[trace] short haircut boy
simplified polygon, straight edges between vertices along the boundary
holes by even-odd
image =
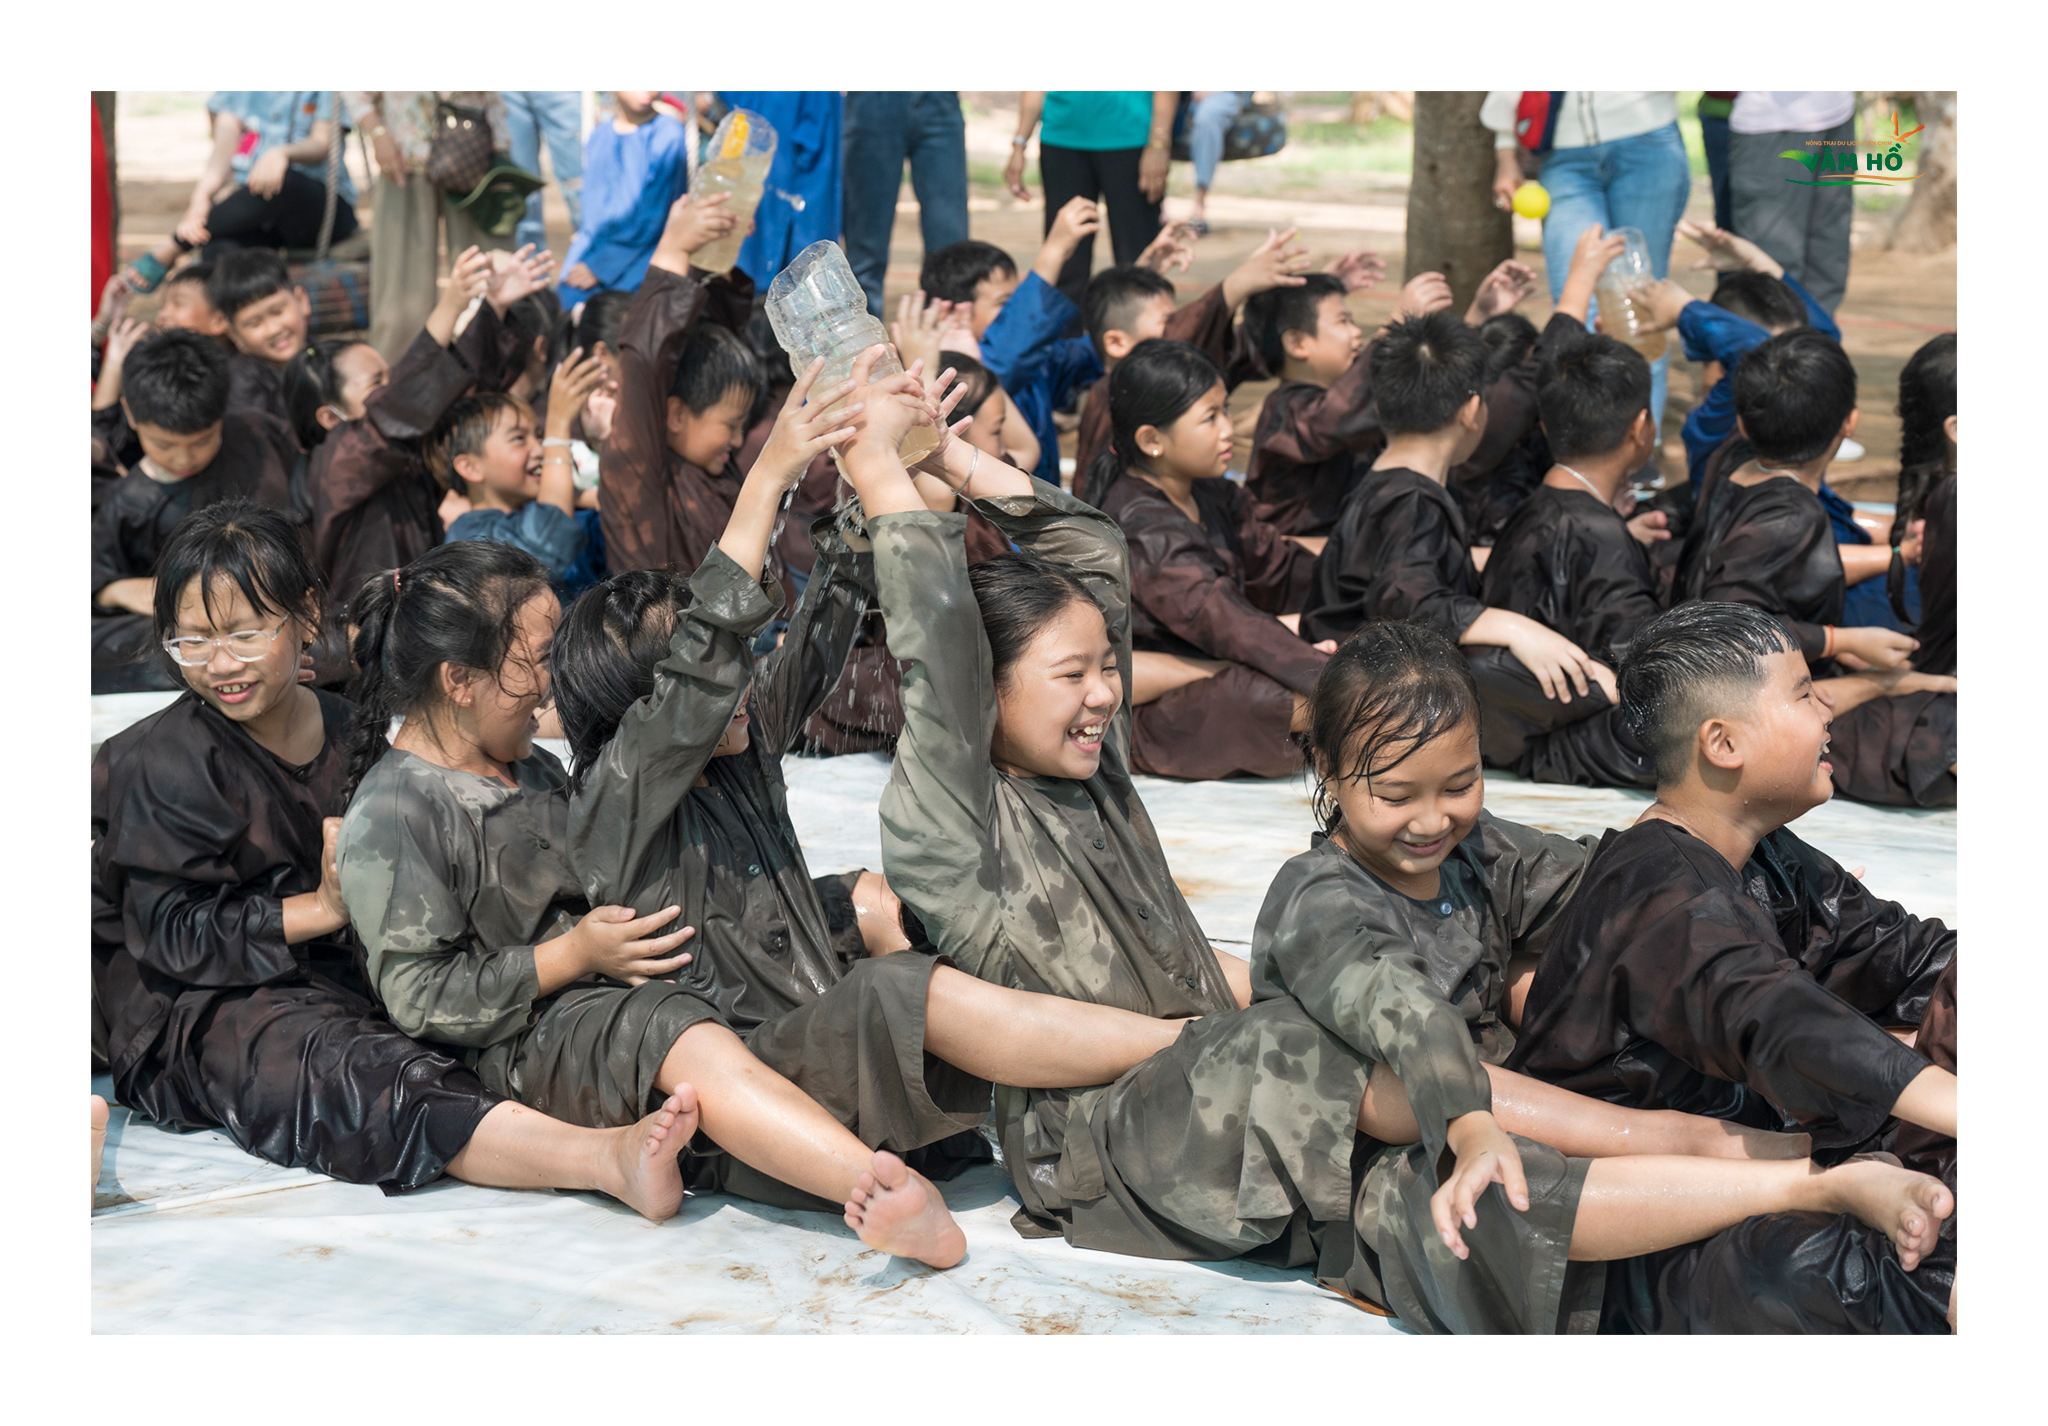
[[[1798,465],[1823,457],[1856,406],[1856,369],[1839,343],[1809,326],[1770,338],[1748,352],[1739,363],[1733,378],[1736,415],[1757,459],[1776,465]]]
[[[1808,325],[1807,311],[1802,300],[1784,281],[1765,273],[1746,270],[1721,274],[1710,300],[1711,304],[1742,317],[1775,334]]]
[[[1528,357],[1539,339],[1539,332],[1528,319],[1515,312],[1498,313],[1481,324],[1478,331],[1488,353],[1484,384],[1489,386]]]
[[[1277,287],[1252,295],[1243,306],[1243,323],[1268,372],[1278,377],[1286,363],[1284,336],[1291,331],[1311,336],[1317,331],[1322,301],[1328,295],[1344,296],[1344,282],[1330,273],[1308,273],[1302,285]]]
[[[702,415],[734,392],[743,393],[750,410],[761,401],[768,385],[759,360],[737,335],[716,323],[700,322],[692,328],[684,342],[669,394],[681,399],[693,414]]]
[[[1697,600],[1679,605],[1642,626],[1618,672],[1621,717],[1653,759],[1660,787],[1674,785],[1685,778],[1699,726],[1710,718],[1740,714],[1765,682],[1764,660],[1775,653],[1797,651],[1801,646],[1776,616],[1747,604]]]
[[[459,456],[481,456],[485,444],[506,412],[532,419],[531,409],[518,398],[502,392],[482,392],[460,398],[448,408],[426,437],[423,449],[428,468],[446,489],[463,490],[465,481],[453,464]]]
[[[1639,414],[1651,405],[1652,380],[1648,362],[1634,349],[1610,336],[1588,333],[1562,342],[1547,359],[1536,392],[1544,434],[1555,459],[1566,461],[1603,455],[1622,445]]]
[[[227,355],[215,339],[190,331],[176,329],[151,335],[135,345],[123,367],[122,394],[131,420],[137,425],[150,425],[180,436],[196,433],[221,423],[226,413],[229,397],[229,367]]]
[[[1466,401],[1484,391],[1488,351],[1478,332],[1447,310],[1392,323],[1370,349],[1370,373],[1379,423],[1389,435],[1435,432],[1451,424]]]
[[[1103,335],[1110,330],[1131,331],[1131,325],[1140,311],[1159,295],[1173,300],[1178,292],[1169,278],[1149,268],[1133,264],[1110,267],[1091,278],[1084,290],[1081,304],[1085,328],[1098,358],[1107,361]]]
[[[292,291],[295,285],[284,259],[276,252],[263,249],[235,249],[216,260],[207,284],[208,297],[214,307],[231,323],[242,309],[277,293]]]
[[[194,284],[206,291],[217,266],[212,261],[196,261],[177,270],[164,279],[163,287],[166,291],[171,287],[183,284]],[[209,291],[206,298],[211,303],[212,299]]]
[[[992,244],[977,240],[965,240],[926,254],[921,270],[920,285],[929,299],[953,302],[973,302],[977,285],[993,276],[1015,277],[1018,271],[1015,261],[1008,253]]]

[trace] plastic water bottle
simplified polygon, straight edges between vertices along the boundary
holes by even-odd
[[[824,357],[826,364],[812,389],[827,391],[847,380],[858,355],[875,345],[890,341],[882,323],[867,312],[865,295],[838,244],[822,240],[804,249],[768,286],[764,308],[778,340],[788,354],[793,372],[800,378],[815,358]],[[937,447],[940,433],[934,425],[913,426],[898,450],[907,467]],[[904,371],[892,345],[873,366],[872,377],[878,379]]]
[[[729,272],[749,231],[777,145],[777,133],[763,117],[749,110],[735,108],[722,119],[709,144],[709,155],[699,166],[695,181],[696,191],[705,197],[722,192],[731,195],[724,208],[737,219],[731,234],[704,246],[690,257],[693,265],[709,273]]]
[[[1614,258],[1596,281],[1595,292],[1604,332],[1637,350],[1648,361],[1655,362],[1666,351],[1667,337],[1663,330],[1642,331],[1647,319],[1637,304],[1640,290],[1656,281],[1643,232],[1633,228],[1617,228],[1610,235],[1624,238],[1624,251]]]

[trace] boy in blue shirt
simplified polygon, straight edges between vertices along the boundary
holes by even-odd
[[[557,289],[565,310],[605,290],[637,291],[663,230],[672,204],[688,189],[688,126],[674,117],[655,110],[656,91],[613,91],[617,114],[610,122],[598,125],[586,139],[580,227],[563,260],[563,276]]]

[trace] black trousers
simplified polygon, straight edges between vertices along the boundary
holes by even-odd
[[[211,262],[226,251],[241,248],[315,248],[324,211],[325,187],[321,181],[290,168],[278,192],[266,199],[240,187],[215,204],[206,219],[210,238],[200,255]],[[332,239],[337,242],[352,235],[359,224],[349,200],[338,197]]]
[[[1060,209],[1075,196],[1100,200],[1105,208],[1116,264],[1131,264],[1157,235],[1161,222],[1161,201],[1145,199],[1137,182],[1143,147],[1117,150],[1079,150],[1041,143],[1039,162],[1045,197],[1045,229],[1048,233]],[[1078,306],[1092,267],[1094,238],[1084,237],[1061,271],[1056,286]]]
[[[1654,765],[1621,721],[1618,707],[1609,703],[1602,689],[1590,683],[1586,695],[1574,693],[1570,704],[1546,698],[1536,677],[1506,647],[1478,646],[1464,650],[1480,697],[1481,750],[1487,766],[1506,768],[1531,781],[1613,787],[1655,787]]]

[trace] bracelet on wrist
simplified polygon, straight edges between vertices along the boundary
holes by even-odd
[[[1017,134],[1012,136],[1011,141],[1012,147],[1019,149],[1025,148],[1029,142],[1029,136],[1026,134]]]
[[[545,436],[543,442],[544,447],[559,447],[566,448],[571,447],[573,443],[570,438],[557,436]]]

